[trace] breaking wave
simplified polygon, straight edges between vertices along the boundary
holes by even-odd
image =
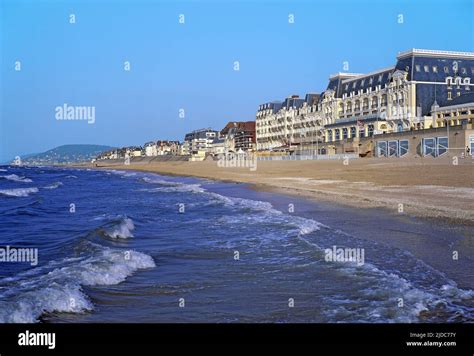
[[[0,323],[35,323],[44,314],[57,312],[76,313],[83,313],[94,309],[93,303],[83,290],[82,286],[117,285],[138,270],[152,268],[156,266],[151,256],[135,251],[123,251],[92,244],[96,251],[92,257],[74,258],[67,258],[61,261],[62,267],[54,267],[58,263],[50,263],[53,267],[49,273],[44,273],[40,275],[32,275],[31,271],[19,276],[15,286],[15,294],[6,296],[6,301],[0,302]],[[0,285],[7,285],[6,291],[14,288],[9,280],[0,280]],[[0,294],[1,299],[5,299],[5,292]]]
[[[33,193],[37,193],[38,192],[38,188],[34,187],[30,188],[22,188],[8,189],[0,190],[0,194],[7,196],[14,197],[26,197]]]
[[[21,177],[15,174],[9,174],[11,175],[1,176],[0,177],[1,178],[3,178],[12,181],[25,183],[29,183],[34,182],[30,179],[25,177]]]
[[[136,228],[135,227],[133,220],[127,217],[123,217],[116,221],[115,221],[110,224],[111,226],[104,227],[101,231],[108,237],[115,239],[127,239],[133,237],[132,231]]]
[[[56,182],[52,184],[44,187],[44,189],[54,189],[58,188],[58,187],[63,185],[63,183],[61,182]]]

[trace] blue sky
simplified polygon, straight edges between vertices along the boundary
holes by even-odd
[[[433,1],[418,0],[398,1],[205,1],[39,1],[1,0],[1,78],[0,161],[19,155],[46,150],[62,144],[75,143],[105,144],[114,146],[139,145],[154,139],[183,139],[185,132],[204,127],[222,129],[228,121],[253,120],[258,104],[290,95],[324,91],[330,74],[343,70],[343,61],[349,61],[349,72],[365,72],[393,65],[398,52],[413,48],[474,51],[473,0]],[[94,106],[96,111],[95,124],[83,121],[59,121],[55,119],[55,108],[65,103],[77,106]],[[130,61],[131,71],[124,71],[124,61]],[[70,13],[76,16],[76,24],[69,24]],[[233,71],[234,60],[240,63],[240,71]],[[21,61],[21,71],[15,71],[15,61]],[[185,14],[185,24],[180,24],[177,17]],[[404,24],[397,23],[399,13],[404,16]],[[294,23],[289,25],[288,14],[294,14]],[[179,109],[185,109],[185,118],[179,118]]]

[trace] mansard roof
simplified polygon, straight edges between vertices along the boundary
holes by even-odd
[[[442,105],[441,108],[449,107],[458,105],[467,104],[469,103],[474,105],[474,93],[468,93],[454,98],[448,103],[446,105]]]
[[[352,91],[365,90],[371,87],[374,89],[378,85],[384,86],[390,82],[392,74],[398,70],[408,73],[407,79],[422,82],[445,82],[447,76],[453,76],[470,77],[474,82],[474,52],[439,51],[433,50],[412,49],[398,54],[396,65],[365,74],[347,73],[338,73],[330,76],[328,85],[326,90],[333,90],[336,97],[341,97],[345,94],[349,95]]]
[[[397,57],[396,69],[404,70],[409,73],[408,80],[427,82],[445,82],[445,78],[448,76],[474,77],[474,52],[468,52],[442,51],[413,49],[408,51],[400,53]]]
[[[273,113],[275,113],[281,109],[282,105],[283,104],[279,101],[271,101],[273,102],[269,102],[259,105],[259,111],[262,110],[266,110],[271,109]]]
[[[445,58],[450,58],[459,59],[463,58],[470,59],[474,59],[474,52],[451,51],[437,50],[417,49],[413,48],[403,52],[399,52],[397,56],[397,60],[407,57],[418,56],[426,57]]]
[[[389,67],[357,76],[352,78],[346,79],[341,81],[340,96],[344,94],[349,95],[352,91],[356,92],[360,90],[366,91],[371,87],[373,91],[379,84],[382,88],[390,82],[392,74],[393,74],[395,67]]]

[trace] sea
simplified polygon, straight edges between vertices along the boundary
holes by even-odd
[[[350,207],[258,190],[249,185],[124,170],[100,170],[67,168],[0,166],[0,248],[4,250],[0,264],[0,323],[149,323],[153,322],[200,323],[388,323],[474,322],[474,231],[472,227],[433,220],[420,219],[385,210]],[[37,252],[37,262],[8,260],[7,248],[12,249],[30,249]],[[350,258],[355,250],[361,258]]]

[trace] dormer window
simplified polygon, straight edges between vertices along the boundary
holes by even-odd
[[[429,67],[430,66],[426,65],[424,67],[424,72],[428,73],[429,71]]]
[[[421,68],[420,69],[420,65],[415,65],[415,68],[416,72],[420,72]]]
[[[353,84],[352,88],[355,89],[356,85],[356,81],[354,81]]]
[[[372,76],[369,80],[369,84],[372,85],[373,83],[373,78]]]
[[[361,86],[364,86],[365,82],[365,80],[364,78],[361,82]]]
[[[437,66],[433,66],[432,69],[432,70],[434,73],[438,73],[438,69]]]
[[[382,80],[382,74],[380,74],[378,78],[378,82],[381,82]]]
[[[449,69],[446,65],[444,68],[444,73],[448,74],[449,73]]]
[[[462,68],[461,71],[461,72],[463,75],[467,74],[467,72],[466,68]]]

